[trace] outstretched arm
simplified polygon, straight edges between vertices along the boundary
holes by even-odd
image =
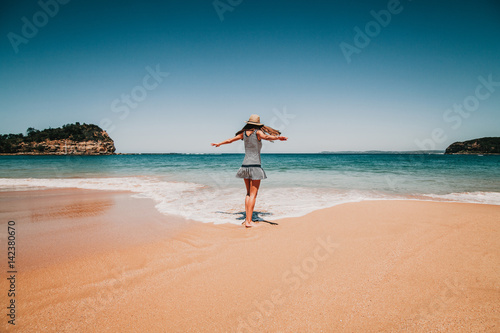
[[[270,141],[278,140],[282,141],[286,141],[288,138],[283,136],[269,135],[266,134],[260,130],[258,130],[257,133],[258,138]]]
[[[240,134],[230,139],[228,139],[219,143],[213,143],[210,145],[217,147],[221,146],[220,145],[232,143],[232,142],[243,139],[243,133],[240,133]]]

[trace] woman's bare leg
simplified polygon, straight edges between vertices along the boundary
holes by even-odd
[[[245,209],[246,213],[245,226],[249,227],[257,225],[252,221],[252,217],[256,200],[257,195],[260,184],[260,180],[255,180],[245,179],[245,184],[247,188],[247,194],[245,198]]]
[[[247,192],[245,198],[245,213],[247,210],[250,194],[250,179],[244,179],[245,184]]]

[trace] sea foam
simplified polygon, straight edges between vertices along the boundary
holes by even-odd
[[[151,199],[155,201],[157,210],[167,215],[177,215],[185,218],[203,222],[216,223],[229,223],[240,224],[244,219],[244,199],[246,191],[243,187],[239,188],[218,186],[210,186],[194,183],[165,181],[158,178],[146,176],[137,177],[79,178],[65,178],[49,179],[27,178],[20,179],[0,178],[0,190],[33,190],[47,188],[77,188],[95,190],[128,191],[133,193],[134,197]],[[256,205],[254,219],[273,220],[288,217],[295,217],[302,216],[315,210],[329,207],[344,203],[357,202],[367,200],[401,200],[405,199],[420,200],[463,202],[500,205],[500,193],[494,192],[482,192],[439,194],[410,195],[390,194],[377,191],[355,190],[339,190],[331,188],[288,187],[278,188],[269,188],[261,187]]]

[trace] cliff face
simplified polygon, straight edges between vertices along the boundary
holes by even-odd
[[[26,136],[22,134],[14,134],[0,135],[0,153],[7,154],[38,155],[107,155],[114,154],[116,149],[113,141],[106,132],[96,125],[75,123],[62,126],[61,128],[50,128],[45,130],[39,131],[33,128],[29,128]]]
[[[500,154],[500,137],[484,137],[486,138],[475,139],[467,141],[461,142],[456,142],[452,144],[446,149],[445,154]]]
[[[35,142],[26,143],[24,142],[20,143],[19,149],[22,153],[21,154],[31,154],[35,155],[40,154],[63,155],[67,154],[74,155],[107,155],[114,154],[115,150],[114,142],[109,137],[109,140],[103,141],[84,141],[62,140],[49,140],[37,143]]]

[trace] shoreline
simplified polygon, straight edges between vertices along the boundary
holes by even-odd
[[[160,181],[162,188],[156,187],[156,180],[150,181],[146,177],[127,176],[89,178],[4,178],[0,179],[4,188],[0,190],[5,196],[9,193],[30,192],[50,193],[50,191],[89,191],[95,193],[118,192],[131,195],[135,198],[148,199],[153,200],[155,210],[164,217],[174,217],[178,219],[188,219],[196,222],[222,224],[229,223],[238,226],[244,215],[241,203],[241,195],[230,191],[242,191],[241,187],[221,187],[190,182]],[[270,187],[264,189],[259,198],[254,218],[264,220],[269,219],[273,221],[285,218],[298,218],[315,211],[349,203],[372,201],[412,201],[454,203],[465,203],[500,206],[500,192],[466,192],[442,194],[408,194],[379,191],[359,190],[340,190],[300,187],[288,188],[289,192],[285,194],[278,188]],[[164,189],[169,189],[169,196],[165,195]],[[225,200],[218,200],[220,194],[224,196]],[[300,195],[300,200],[293,201]],[[291,195],[291,201],[286,197]]]
[[[0,192],[2,229],[11,217],[17,218],[18,260],[18,307],[16,328],[23,332],[44,329],[102,331],[234,331],[247,332],[270,331],[435,331],[493,331],[499,328],[500,284],[499,205],[413,201],[367,201],[343,204],[315,211],[304,216],[277,220],[279,226],[265,225],[249,230],[233,224],[214,224],[183,220],[157,213],[151,200],[132,198],[130,193],[70,189],[12,192],[10,197]],[[3,278],[0,288],[5,291],[7,281]],[[2,321],[0,327],[10,328]]]

